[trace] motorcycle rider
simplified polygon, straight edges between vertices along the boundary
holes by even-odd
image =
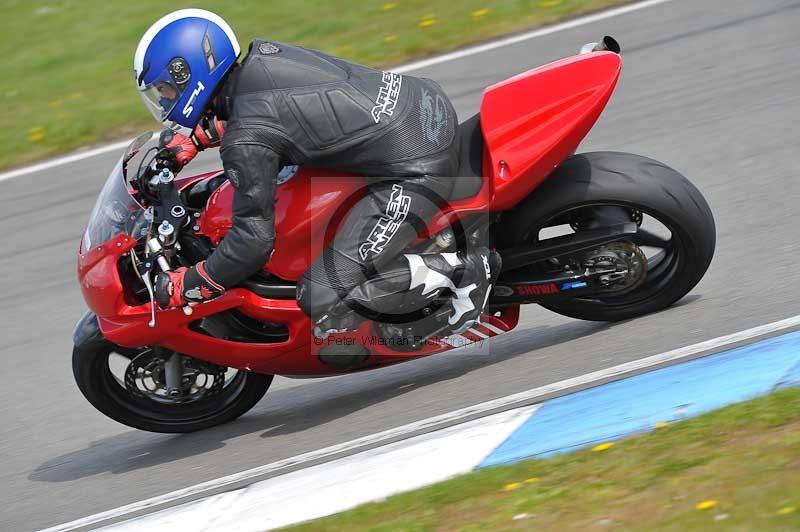
[[[159,274],[156,284],[156,298],[162,309],[198,303],[218,297],[262,268],[270,256],[275,238],[274,208],[276,177],[283,165],[298,164],[349,171],[368,176],[370,190],[353,207],[333,241],[297,283],[297,302],[311,318],[319,335],[356,326],[355,322],[342,323],[341,318],[350,314],[354,291],[360,301],[374,297],[388,312],[412,298],[426,298],[435,290],[449,289],[453,293],[448,321],[452,331],[462,331],[477,322],[499,270],[499,256],[482,246],[465,252],[398,256],[453,193],[458,153],[456,112],[439,85],[430,80],[375,70],[313,50],[282,43],[254,40],[240,63],[240,48],[230,26],[216,14],[198,9],[184,9],[164,16],[146,31],[135,52],[134,71],[138,90],[154,117],[169,127],[161,133],[160,146],[171,155],[176,171],[190,162],[202,150],[219,144],[225,174],[235,189],[232,227],[208,259],[190,268]],[[363,284],[393,262],[403,273],[393,294],[378,293],[375,285]],[[188,137],[174,130],[180,125],[192,131]]]

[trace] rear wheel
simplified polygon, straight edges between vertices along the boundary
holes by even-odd
[[[699,191],[684,177],[676,171],[654,160],[626,153],[597,152],[573,156],[560,165],[542,186],[504,218],[497,239],[498,248],[535,245],[555,230],[578,231],[626,222],[637,222],[640,231],[629,240],[617,242],[600,250],[603,256],[623,257],[626,252],[646,257],[646,273],[628,285],[610,285],[609,290],[590,295],[550,301],[542,305],[551,310],[573,318],[598,321],[613,321],[629,319],[668,307],[688,293],[702,278],[711,262],[715,247],[715,225],[709,206]]]
[[[165,433],[186,433],[205,429],[233,420],[251,409],[263,396],[271,384],[272,376],[225,368],[174,353],[151,348],[131,349],[120,347],[103,340],[73,347],[73,374],[80,390],[93,406],[112,419],[137,429]],[[171,361],[180,365],[178,386],[169,387],[166,380],[166,366]]]

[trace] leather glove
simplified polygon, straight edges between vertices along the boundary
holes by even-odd
[[[187,304],[204,302],[217,298],[225,292],[225,288],[212,280],[205,269],[205,262],[201,262],[190,268],[182,268],[172,271],[159,273],[156,278],[155,289],[155,298],[160,308],[165,310],[171,308],[181,307]]]
[[[162,156],[165,151],[169,157],[169,162],[173,164],[173,171],[177,172],[197,156],[199,150],[191,138],[179,133],[177,133],[169,129],[164,129],[159,136],[159,146]]]
[[[225,125],[215,117],[206,115],[202,117],[198,124],[193,130],[192,137],[197,147],[201,151],[205,149],[219,146],[225,131]]]

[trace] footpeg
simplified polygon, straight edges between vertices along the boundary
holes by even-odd
[[[358,321],[354,312],[351,311],[341,316],[324,315],[314,323],[313,334],[315,338],[326,339],[332,334],[351,332],[357,331]]]

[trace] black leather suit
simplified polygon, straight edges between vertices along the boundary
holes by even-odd
[[[454,138],[458,122],[455,111],[439,85],[430,80],[371,69],[315,51],[281,43],[253,41],[247,56],[230,74],[217,97],[214,113],[227,124],[220,151],[225,172],[235,188],[233,227],[205,264],[210,277],[227,288],[233,287],[263,267],[271,253],[274,240],[274,200],[277,174],[282,166],[292,164],[338,169],[370,176],[370,193],[356,204],[333,242],[298,283],[298,302],[305,312],[314,317],[326,312],[343,295],[397,255],[414,238],[422,223],[432,217],[440,204],[450,196],[459,152]]]

